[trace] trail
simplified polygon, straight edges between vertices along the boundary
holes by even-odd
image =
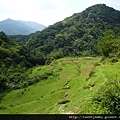
[[[64,106],[66,105],[61,105],[59,108],[60,114],[76,114],[72,111],[65,112],[64,110]]]

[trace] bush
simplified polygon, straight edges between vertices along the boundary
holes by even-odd
[[[3,104],[0,104],[0,110],[5,110],[6,108],[7,107]]]
[[[48,72],[44,72],[43,74],[39,74],[35,75],[34,76],[30,78],[30,77],[25,78],[25,80],[23,82],[23,87],[28,87],[26,86],[32,85],[42,80],[48,79],[49,76],[54,75],[53,72],[54,71],[50,71]]]
[[[113,63],[118,62],[118,59],[116,58],[112,58],[111,61]]]
[[[86,78],[86,82],[88,80],[95,75],[95,72],[91,70],[89,74],[89,76],[90,77]]]
[[[120,114],[120,80],[109,79],[104,85],[105,86],[101,86],[97,93],[94,95],[92,100],[93,104],[96,104],[97,106],[101,106],[102,109],[104,114]],[[97,110],[97,107],[96,108]]]

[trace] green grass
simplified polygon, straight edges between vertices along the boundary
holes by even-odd
[[[45,73],[48,73],[52,71],[52,74],[48,76],[48,78],[41,81],[24,89],[14,90],[6,94],[2,101],[0,105],[0,113],[5,114],[11,113],[12,114],[43,114],[52,114],[73,113],[91,113],[91,109],[87,106],[92,96],[98,89],[101,86],[107,81],[109,77],[116,77],[120,78],[120,62],[113,63],[113,64],[108,62],[108,63],[96,65],[94,64],[99,63],[99,62],[101,58],[95,57],[75,58],[71,58],[67,57],[69,58],[64,58],[54,61],[49,65],[47,66],[38,66],[33,69],[31,74],[28,76],[32,78],[36,75],[41,75]],[[63,100],[67,100],[71,101],[65,104],[59,104],[59,101],[65,101]]]

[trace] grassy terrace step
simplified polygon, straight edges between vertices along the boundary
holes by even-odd
[[[47,74],[48,76],[45,78],[41,78],[40,82],[23,89],[14,90],[6,94],[2,101],[0,105],[0,113],[5,114],[11,113],[30,114],[48,114],[52,113],[52,114],[73,113],[90,113],[90,108],[87,107],[88,103],[92,96],[98,89],[101,86],[107,81],[109,77],[116,77],[120,78],[120,62],[112,63],[98,64],[101,58],[97,57],[72,58],[67,57],[69,58],[63,58],[52,62],[50,65],[46,66],[38,66],[33,69],[32,72],[29,77],[33,77],[34,76]],[[63,102],[64,104],[61,103]]]

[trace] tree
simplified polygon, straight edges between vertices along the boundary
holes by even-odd
[[[4,63],[2,63],[0,70],[1,74],[0,75],[0,94],[2,94],[6,91],[4,90],[7,90],[8,86],[7,87],[8,83],[8,77],[6,76],[7,72],[7,69]]]
[[[105,39],[101,40],[98,44],[99,49],[101,53],[104,57],[114,57],[117,56],[115,57],[119,56],[120,51],[119,53],[120,49],[120,40],[118,39],[113,39],[115,38],[111,39]]]

